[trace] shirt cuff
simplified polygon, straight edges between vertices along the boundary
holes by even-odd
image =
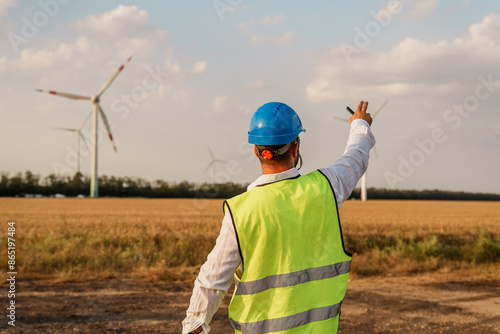
[[[201,324],[199,324],[193,327],[191,326],[184,325],[184,330],[183,328],[182,334],[188,334],[192,331],[196,330],[197,329],[201,326],[202,327],[202,331],[198,333],[200,334],[204,334],[209,333],[211,329],[209,325],[205,323]],[[188,328],[190,329],[185,329]]]
[[[370,127],[369,123],[363,119],[357,119],[353,120],[351,124],[351,128],[356,127],[362,125],[369,127]]]

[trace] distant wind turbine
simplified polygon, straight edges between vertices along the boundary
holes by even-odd
[[[115,146],[108,120],[99,103],[101,96],[118,75],[130,61],[132,57],[129,57],[125,63],[119,67],[103,85],[96,95],[91,97],[87,96],[60,92],[37,89],[37,91],[41,92],[78,100],[90,100],[93,104],[93,133],[92,144],[93,148],[92,153],[92,161],[90,189],[90,197],[98,197],[98,144],[98,115],[100,116],[104,124],[114,149],[117,152],[116,146]]]
[[[366,175],[367,171],[366,171],[361,178],[361,200],[366,202],[367,198],[367,179]],[[382,109],[388,102],[388,100],[385,100],[379,108],[373,113],[372,117],[373,121],[378,114],[379,114]],[[345,122],[349,122],[350,121],[344,118],[333,116],[334,119],[340,120]],[[378,160],[378,155],[375,145],[373,148],[375,156]]]
[[[76,167],[77,173],[80,173],[80,169],[81,153],[80,155],[81,147],[81,141],[79,140],[82,140],[84,144],[88,151],[90,151],[90,150],[86,142],[86,139],[82,132],[83,127],[84,127],[92,113],[91,111],[82,123],[79,128],[68,128],[54,127],[54,129],[65,131],[74,132],[76,132],[77,136],[77,169]]]
[[[215,158],[211,149],[209,145],[208,148],[208,149],[211,159],[212,159],[211,161],[206,168],[205,171],[206,173],[210,168],[211,170],[211,183],[214,184],[215,180],[215,164],[218,163],[226,163],[226,161],[218,159]]]

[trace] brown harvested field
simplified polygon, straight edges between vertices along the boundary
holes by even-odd
[[[222,200],[166,199],[0,199],[0,214],[5,226],[1,231],[2,268],[6,267],[6,244],[7,220],[16,221],[16,256],[18,273],[16,286],[17,326],[7,328],[5,319],[0,328],[0,332],[13,333],[178,333],[187,307],[195,274],[213,245],[222,220]],[[350,200],[341,208],[341,218],[348,249],[356,249],[348,292],[342,311],[341,333],[500,333],[500,270],[496,253],[500,237],[500,202],[380,201],[359,202]],[[226,317],[228,296],[213,321],[213,333],[231,333]],[[6,306],[8,301],[4,293],[1,304]],[[5,282],[6,270],[2,270],[2,281]],[[444,256],[439,251],[451,253]]]
[[[434,233],[451,233],[472,234],[479,228],[485,228],[493,234],[500,235],[500,202],[454,201],[385,201],[373,200],[368,202],[348,201],[342,206],[340,211],[342,224],[345,233],[360,233],[359,230],[364,230],[366,234],[379,233],[394,235],[398,233],[409,234],[415,233],[419,235],[426,235]]]

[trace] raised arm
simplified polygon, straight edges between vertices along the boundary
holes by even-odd
[[[370,128],[372,121],[371,115],[367,112],[368,102],[360,101],[355,112],[349,120],[351,128],[344,155],[340,158],[331,167],[320,169],[328,178],[335,192],[338,208],[349,197],[357,183],[368,167],[369,152],[375,143],[375,139]]]

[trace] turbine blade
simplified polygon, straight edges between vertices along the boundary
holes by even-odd
[[[69,128],[53,127],[52,127],[53,129],[67,131],[72,132],[76,132],[79,130],[77,129]]]
[[[204,171],[205,172],[209,170],[211,166],[216,162],[214,161],[212,161],[206,168]]]
[[[333,116],[333,118],[341,121],[349,123],[348,122],[350,121],[344,118]]]
[[[85,125],[92,114],[93,112],[91,111],[86,117],[82,123],[81,124],[78,130],[81,130]]]
[[[120,66],[111,76],[103,85],[99,91],[97,95],[97,97],[100,97],[109,86],[114,80],[118,75],[130,61],[132,58],[132,56],[128,58],[125,63]]]
[[[388,102],[388,100],[385,100],[381,106],[375,111],[372,117],[372,119],[376,117],[376,116]]]
[[[114,142],[110,127],[107,119],[106,116],[98,103],[96,103],[99,114],[101,116],[101,120],[102,119],[108,134],[114,149],[117,154],[117,149],[114,143]]]
[[[215,159],[212,151],[210,147],[211,146],[207,146],[209,151],[210,156],[212,159],[213,161]]]
[[[49,94],[56,95],[72,99],[83,100],[90,100],[90,97],[85,96],[81,95],[66,93],[59,92],[46,90],[38,89],[36,89],[36,91]]]
[[[88,146],[86,142],[86,138],[81,131],[78,131],[79,135],[83,142],[85,147],[86,147],[87,151],[90,152],[90,148]]]

